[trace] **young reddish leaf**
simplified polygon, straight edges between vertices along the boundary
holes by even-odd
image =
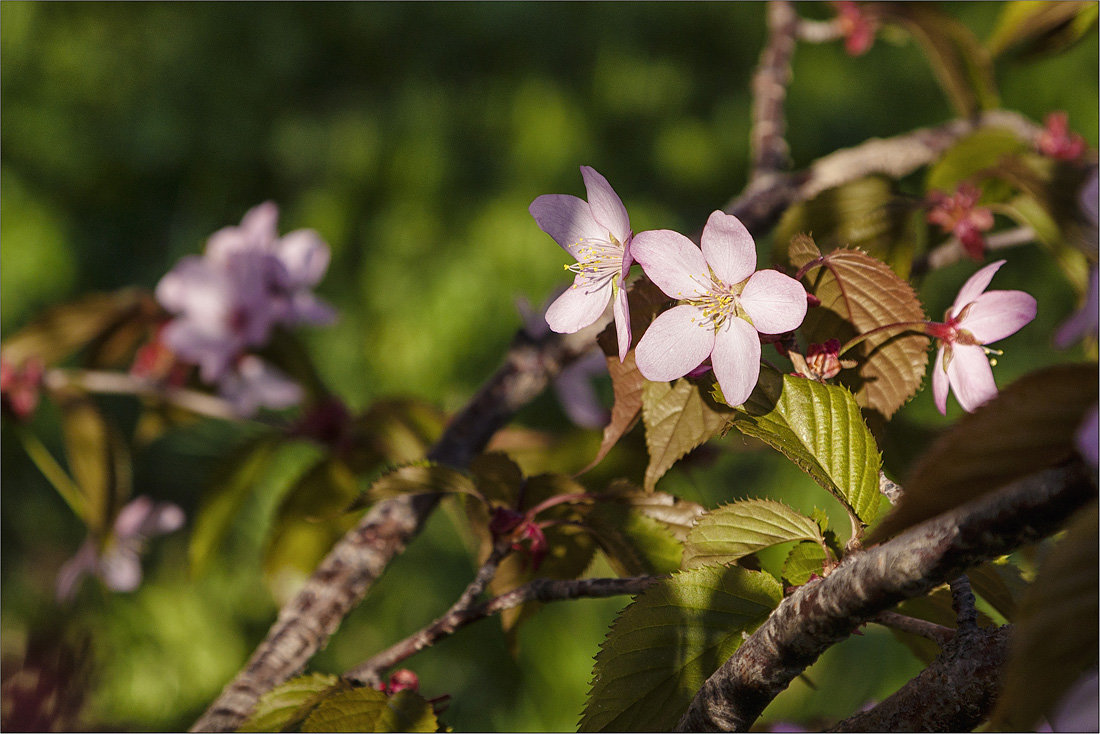
[[[845,388],[787,375],[782,377],[772,370],[763,369],[759,383],[746,404],[734,413],[732,425],[743,433],[760,439],[785,455],[840,501],[850,514],[864,524],[868,524],[877,516],[879,505],[878,477],[881,461],[875,440],[867,428],[854,398]]]
[[[701,516],[690,532],[684,548],[683,568],[688,569],[706,565],[730,563],[765,548],[797,540],[811,540],[824,546],[822,530],[814,520],[780,502],[764,499],[748,499],[721,506]]]
[[[68,392],[57,396],[62,413],[62,429],[70,471],[85,500],[85,522],[94,533],[106,532],[131,490],[132,469],[128,447],[118,431],[104,419],[94,402],[84,394]]]
[[[272,689],[261,696],[248,718],[237,731],[242,732],[270,732],[289,731],[299,726],[314,708],[326,697],[338,691],[347,689],[347,684],[342,684],[338,676],[315,673],[294,678]]]
[[[917,463],[907,481],[903,483],[904,494],[900,503],[872,534],[872,540],[879,541],[917,523],[963,504],[1014,480],[1057,464],[1073,455],[1075,434],[1087,411],[1097,400],[1096,364],[1054,366],[1031,373],[1005,388],[995,398],[972,413],[962,416],[956,424],[935,442]]]
[[[302,732],[436,732],[439,726],[431,705],[418,693],[408,689],[400,691],[391,696],[371,688],[352,688],[335,692],[325,697],[308,716],[302,726]]]
[[[770,575],[733,566],[709,566],[679,573],[646,589],[616,618],[596,658],[589,696],[578,728],[582,731],[672,731],[703,682],[740,647],[743,633],[749,633],[763,622],[782,598],[782,586]]]
[[[649,453],[649,463],[645,471],[644,486],[647,491],[652,491],[657,481],[682,457],[706,441],[724,430],[733,412],[728,406],[717,404],[700,385],[688,379],[683,378],[670,383],[647,382],[643,388],[643,418],[646,428],[646,441]]]
[[[1008,662],[1004,672],[1004,686],[992,718],[993,726],[1002,731],[1033,731],[1041,714],[1050,715],[1061,697],[1080,676],[1097,663],[1098,634],[1096,621],[1099,614],[1097,568],[1100,558],[1098,554],[1098,512],[1096,502],[1077,513],[1063,536],[1041,566],[1035,580],[1021,602]]]
[[[911,286],[883,263],[862,252],[854,250],[835,250],[822,256],[811,238],[803,235],[792,240],[790,254],[793,265],[807,270],[808,290],[820,299],[821,305],[808,311],[802,330],[810,342],[824,343],[831,338],[847,339],[895,323],[924,321],[925,317],[921,304]],[[888,418],[917,392],[922,382],[927,362],[928,336],[898,330],[888,330],[868,338],[845,356],[859,360],[858,369],[841,371],[838,380],[852,390],[859,405]]]

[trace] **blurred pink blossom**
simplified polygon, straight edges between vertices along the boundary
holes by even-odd
[[[1063,111],[1056,111],[1048,114],[1045,119],[1043,128],[1036,138],[1035,143],[1036,149],[1042,154],[1060,160],[1072,161],[1080,158],[1086,149],[1086,143],[1080,135],[1070,131],[1068,125],[1068,114]]]
[[[630,324],[624,280],[632,263],[631,248],[632,234],[627,213],[621,200],[604,177],[588,166],[580,167],[587,191],[588,202],[571,195],[541,195],[528,207],[537,224],[578,262],[565,268],[576,274],[573,285],[554,301],[546,311],[545,319],[551,330],[560,333],[573,333],[593,323],[605,312],[608,302],[612,302],[617,334],[620,361],[624,359],[631,342]]]
[[[837,22],[845,39],[845,51],[852,56],[860,56],[870,49],[873,44],[878,25],[877,19],[867,11],[869,4],[859,3],[848,0],[837,0],[832,3],[838,14]]]
[[[42,381],[45,373],[44,363],[39,359],[31,357],[18,366],[14,366],[7,360],[0,358],[0,403],[18,419],[25,420],[31,416],[38,404]]]
[[[1081,308],[1069,317],[1059,328],[1055,334],[1054,342],[1057,347],[1064,349],[1088,336],[1096,337],[1100,320],[1100,282],[1098,282],[1098,269],[1095,265],[1090,272],[1088,288],[1085,300]]]
[[[963,182],[951,196],[941,191],[930,191],[927,198],[930,208],[927,217],[929,222],[940,225],[943,231],[950,233],[958,238],[969,257],[980,263],[983,258],[985,249],[985,241],[982,233],[992,228],[994,224],[993,213],[989,208],[976,206],[982,193],[974,186]]]
[[[636,348],[636,362],[642,375],[652,381],[669,381],[689,374],[709,359],[725,399],[730,406],[743,405],[758,380],[761,354],[760,334],[782,334],[800,326],[808,308],[805,289],[798,281],[774,270],[756,271],[756,246],[750,233],[737,218],[717,210],[710,215],[701,237],[701,248],[679,233],[668,230],[645,231],[634,238],[632,252],[649,277],[665,294],[684,302],[660,314],[644,333]]]
[[[945,316],[945,324],[928,324],[927,333],[939,340],[940,345],[933,369],[932,384],[935,403],[940,412],[946,416],[946,402],[949,389],[953,390],[961,407],[969,413],[995,396],[997,391],[985,345],[1013,334],[1033,319],[1038,305],[1032,296],[1022,291],[985,291],[995,273],[1006,261],[1001,260],[984,267],[967,280]]]
[[[147,496],[139,496],[123,507],[116,516],[111,535],[103,542],[97,542],[97,538],[89,537],[74,556],[61,567],[56,582],[56,596],[61,601],[68,601],[73,598],[83,577],[88,574],[98,576],[107,587],[115,591],[127,592],[135,590],[142,580],[140,558],[150,538],[175,531],[184,524],[184,512],[173,503],[156,503]]]

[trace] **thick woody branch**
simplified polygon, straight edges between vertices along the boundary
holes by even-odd
[[[349,531],[333,547],[301,589],[280,611],[277,619],[246,665],[194,725],[192,731],[233,731],[244,721],[261,695],[300,671],[314,654],[324,647],[345,616],[358,604],[389,563],[419,531],[438,503],[438,494],[418,494],[398,497],[375,504],[356,526]],[[595,345],[594,335],[609,321],[604,317],[587,329],[567,337],[551,333],[534,341],[520,334],[502,366],[449,424],[427,458],[457,468],[464,468],[518,409],[537,396],[563,367]]]
[[[768,39],[752,81],[753,98],[751,143],[752,157],[752,179],[784,169],[789,165],[789,150],[785,137],[784,101],[791,74],[790,62],[793,55],[799,20],[791,3],[786,0],[774,0],[767,5]]]
[[[969,633],[957,635],[945,645],[942,653],[924,670],[895,693],[868,711],[857,714],[841,722],[830,731],[849,732],[882,731],[971,731],[989,715],[999,691],[999,676],[1006,659],[1011,628],[1006,626],[995,629],[976,628]]]
[[[886,543],[852,555],[827,577],[807,584],[785,599],[766,621],[703,685],[677,727],[682,731],[746,731],[768,703],[827,648],[850,635],[861,624],[903,600],[924,594],[978,563],[1003,555],[1019,546],[1055,532],[1071,514],[1096,495],[1091,473],[1078,461],[1068,465],[1039,472],[910,529]]]
[[[381,680],[380,676],[388,668],[472,623],[508,609],[533,601],[545,602],[583,598],[598,598],[639,593],[662,577],[655,576],[641,576],[622,578],[556,579],[539,578],[491,600],[475,605],[457,603],[444,615],[427,627],[368,660],[345,674],[345,679],[370,684]]]

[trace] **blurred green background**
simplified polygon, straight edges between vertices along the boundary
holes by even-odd
[[[635,232],[657,227],[693,232],[746,183],[751,75],[763,42],[764,6],[757,3],[74,4],[5,2],[0,7],[0,326],[8,336],[44,307],[85,293],[135,285],[152,288],[180,256],[200,252],[206,237],[264,199],[280,204],[282,231],[312,227],[332,246],[333,263],[318,292],[341,312],[334,327],[300,330],[328,383],[355,409],[387,394],[418,396],[448,411],[458,408],[497,365],[520,321],[513,304],[520,295],[537,304],[562,283],[566,256],[532,221],[526,207],[540,193],[584,193],[578,165],[591,165],[605,175],[625,201]],[[80,544],[85,531],[4,431],[0,632],[7,673],[40,638],[71,646],[85,663],[72,687],[87,693],[78,725],[95,729],[184,729],[240,667],[275,615],[276,605],[260,578],[260,551],[273,494],[258,501],[256,521],[208,573],[193,579],[187,570],[187,529],[152,545],[145,587],[133,594],[110,594],[89,583],[75,606],[61,607],[52,599],[55,572]],[[425,695],[453,695],[444,721],[458,730],[567,730],[576,727],[597,645],[624,599],[550,605],[522,629],[513,658],[495,621],[482,622],[407,663],[421,675]],[[916,44],[879,39],[867,55],[851,59],[839,43],[798,47],[788,101],[788,137],[796,168],[834,149],[944,121],[953,114]],[[475,565],[451,512],[439,512],[312,667],[338,673],[442,612],[464,587]],[[813,677],[818,691],[798,684],[768,712],[772,718],[803,716],[803,705],[827,717],[843,715],[870,698],[881,697],[917,669],[915,660],[887,635],[871,631],[832,650]],[[1094,34],[1064,54],[1036,59],[1005,58],[996,69],[1004,106],[1037,119],[1059,108],[1094,148],[1097,142],[1097,40]],[[766,493],[806,509],[826,501],[799,472],[772,455],[744,452],[712,451],[668,475],[659,488],[709,504]],[[1039,298],[1039,318],[1010,341],[996,376],[1002,384],[1037,366],[1067,359],[1049,347],[1049,333],[1076,306],[1076,295],[1038,247],[1011,250],[995,287],[1028,289]],[[136,492],[177,502],[192,516],[222,450],[243,436],[233,427],[207,424],[175,432],[135,458]],[[929,315],[940,315],[974,265],[962,263],[929,276],[921,288]],[[902,411],[918,446],[943,424],[926,391]],[[977,2],[944,5],[982,39],[992,31],[1001,5]],[[521,423],[549,430],[566,424],[549,396],[521,414]],[[589,431],[557,469],[571,472],[586,463],[599,439]],[[33,426],[59,455],[55,416],[46,405]],[[132,421],[134,408],[121,399],[107,402],[120,422]],[[613,459],[605,475],[639,469]],[[799,11],[824,19],[829,8],[815,4]]]

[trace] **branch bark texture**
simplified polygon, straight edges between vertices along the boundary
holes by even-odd
[[[1065,466],[1039,472],[910,529],[886,543],[848,557],[830,576],[807,584],[785,599],[766,621],[702,686],[678,726],[679,731],[747,731],[769,702],[831,645],[847,637],[861,624],[903,600],[924,594],[981,561],[989,560],[1056,531],[1072,513],[1096,495],[1091,475],[1079,461]]]
[[[799,20],[792,4],[786,0],[774,0],[767,5],[768,39],[752,82],[753,96],[751,145],[752,153],[752,179],[781,170],[789,166],[789,149],[785,137],[785,123],[784,104],[791,73],[790,63],[795,47]]]
[[[360,602],[391,561],[419,531],[440,500],[437,494],[406,495],[377,503],[333,547],[301,589],[280,611],[276,620],[245,666],[193,726],[191,731],[232,731],[240,726],[262,694],[298,673],[338,628],[344,617]],[[535,341],[519,335],[504,364],[451,422],[427,456],[433,461],[464,469],[517,410],[539,394],[562,368],[595,345],[594,335],[609,321],[605,318],[575,335],[562,336],[551,333]]]

